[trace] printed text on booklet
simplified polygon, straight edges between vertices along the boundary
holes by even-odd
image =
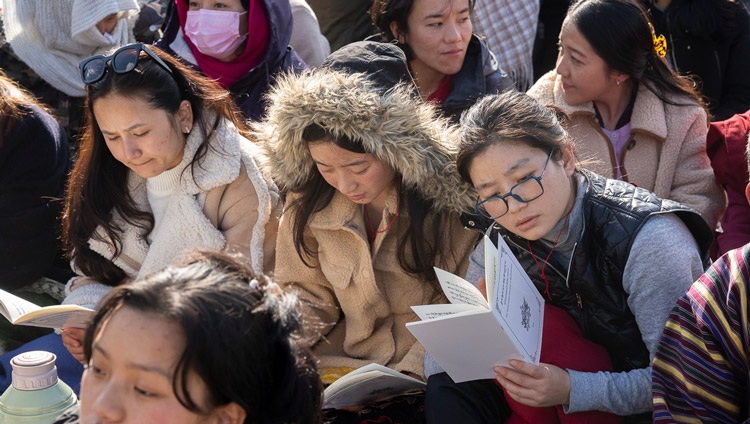
[[[507,365],[510,359],[518,359],[538,365],[542,331],[544,300],[503,239],[499,237],[497,249],[486,235],[484,239],[485,259],[485,276],[488,302],[476,287],[462,278],[440,269],[435,270],[443,290],[451,304],[425,305],[411,307],[422,320],[406,324],[408,328],[455,382],[494,378],[494,365]]]

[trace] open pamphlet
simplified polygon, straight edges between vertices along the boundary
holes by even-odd
[[[407,327],[455,382],[495,378],[494,366],[499,365],[507,366],[510,359],[517,359],[538,365],[541,345],[544,305],[544,300],[504,240],[499,236],[497,248],[486,235],[484,239],[486,299],[477,287],[463,279],[439,268],[434,268],[441,286],[451,304],[424,305],[411,307],[422,321],[407,323]]]
[[[328,386],[324,391],[323,409],[338,408],[350,406],[357,406],[388,399],[397,396],[409,393],[413,390],[424,390],[426,386],[424,382],[376,363],[372,363],[357,369],[343,376]]]
[[[20,325],[50,328],[73,327],[86,328],[90,320],[93,318],[95,311],[78,305],[56,305],[41,307],[12,294],[6,291],[0,289],[0,312],[7,320],[16,325]]]

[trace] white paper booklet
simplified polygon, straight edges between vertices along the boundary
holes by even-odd
[[[413,390],[423,390],[426,386],[424,382],[399,372],[378,364],[372,363],[351,372],[338,379],[324,390],[324,409],[363,405],[401,395]]]
[[[81,328],[85,328],[93,317],[95,312],[93,310],[76,305],[56,305],[41,307],[25,300],[6,291],[0,289],[0,314],[13,324],[49,328],[60,328],[65,326]]]
[[[544,306],[544,300],[503,239],[499,237],[497,249],[486,235],[484,239],[485,259],[485,276],[488,302],[476,287],[462,278],[435,267],[436,273],[444,292],[451,303],[447,304],[412,306],[421,321],[406,323],[407,327],[455,382],[495,378],[494,365],[507,365],[510,359],[518,359],[538,365],[541,342]]]

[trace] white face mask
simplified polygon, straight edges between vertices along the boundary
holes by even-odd
[[[248,12],[221,11],[206,9],[200,9],[192,11],[188,11],[185,26],[185,34],[201,53],[220,59],[231,56],[247,38],[247,34],[243,35],[239,34],[240,17]]]

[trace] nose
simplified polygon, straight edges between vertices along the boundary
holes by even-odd
[[[142,152],[136,140],[132,137],[127,136],[123,136],[123,141],[122,145],[123,151],[123,155],[127,161],[131,162],[134,160],[136,160],[142,156]]]
[[[528,203],[519,201],[514,197],[509,195],[506,199],[506,200],[508,207],[508,212],[509,214],[513,214],[519,211],[524,209]]]
[[[124,421],[126,414],[122,399],[124,395],[114,383],[108,382],[96,392],[94,400],[91,403],[91,410],[95,415],[98,422],[107,423],[115,423]]]
[[[444,39],[446,43],[451,44],[460,42],[462,39],[462,35],[460,29],[456,23],[449,22],[444,25],[445,30],[444,31]]]
[[[338,190],[343,194],[347,195],[351,194],[355,194],[355,191],[358,185],[355,179],[345,173],[341,173],[338,177]]]

